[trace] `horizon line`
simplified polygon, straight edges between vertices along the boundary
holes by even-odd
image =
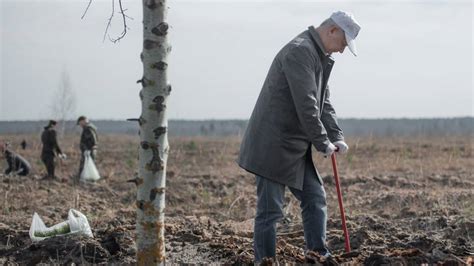
[[[441,117],[389,117],[369,118],[347,117],[338,117],[338,120],[424,120],[447,119],[462,119],[469,118],[474,119],[474,115],[461,116]],[[220,119],[212,118],[195,119],[177,118],[169,119],[167,121],[193,121],[197,122],[210,121],[246,121],[250,118],[245,119],[241,118],[218,118]],[[0,122],[38,122],[47,121],[51,119],[32,119],[30,120],[26,119],[24,120],[20,119],[18,120],[0,120]],[[127,121],[128,118],[119,119],[113,118],[101,118],[95,119],[89,119],[92,121],[103,121],[126,122],[133,122],[131,121]],[[68,119],[67,122],[75,122],[77,119]],[[62,121],[63,120],[55,119],[58,121]]]

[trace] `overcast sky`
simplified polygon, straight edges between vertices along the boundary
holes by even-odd
[[[354,58],[346,48],[346,53],[335,55],[336,63],[330,81],[332,101],[339,116],[347,118],[440,117],[473,116],[473,1],[333,1],[329,2],[265,1],[169,1],[170,40],[173,47],[169,63],[170,81],[173,86],[168,112],[171,119],[247,119],[251,113],[272,60],[279,49],[309,25],[317,25],[334,11],[340,9],[352,12],[363,28],[357,39],[359,56]],[[116,44],[101,41],[111,8],[111,0],[94,0],[85,19],[80,18],[89,0],[45,1],[1,0],[1,57],[0,120],[25,120],[46,119],[52,117],[52,98],[59,84],[61,71],[65,70],[69,73],[77,98],[77,110],[74,116],[83,114],[95,119],[122,119],[139,116],[141,108],[138,94],[141,87],[135,82],[143,75],[139,56],[142,44],[141,1],[126,1],[127,14],[133,18],[128,24],[130,29],[125,39]],[[121,24],[117,13],[112,28],[112,36],[121,32]]]

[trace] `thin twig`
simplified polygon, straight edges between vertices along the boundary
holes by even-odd
[[[115,0],[112,0],[112,11],[110,17],[109,17],[107,25],[104,33],[103,40],[104,42],[106,37],[107,36],[108,30],[111,25],[112,20],[115,12],[115,3],[114,5]]]
[[[115,11],[115,0],[111,0],[112,4],[112,8],[111,13],[106,26],[103,37],[104,42],[107,36],[111,42],[115,43],[119,41],[123,38],[125,37],[129,28],[127,25],[127,19],[133,20],[133,18],[124,13],[129,9],[124,9],[122,4],[122,0],[118,0],[120,11],[117,13],[121,14],[123,23],[123,29],[120,35],[116,38],[112,38],[108,35],[109,29],[111,26]],[[93,0],[89,0],[89,2],[81,18],[82,19],[84,18]]]
[[[122,15],[123,25],[123,30],[120,36],[119,36],[115,39],[111,39],[109,36],[110,41],[114,42],[115,43],[120,40],[126,35],[128,27],[126,21],[127,18],[131,18],[125,14],[126,8],[124,11],[122,4],[122,0],[118,0],[120,9],[120,12],[118,12]]]
[[[89,0],[89,2],[82,16],[81,15],[81,19],[83,19],[88,11],[89,8],[92,2],[92,0]]]

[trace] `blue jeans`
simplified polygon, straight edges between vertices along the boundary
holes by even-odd
[[[327,216],[326,193],[323,186],[319,181],[311,159],[306,159],[305,173],[302,191],[294,188],[289,188],[293,195],[300,201],[300,205],[302,216],[306,249],[319,252],[321,254],[329,254],[326,244],[326,228]],[[254,244],[255,262],[259,262],[264,258],[274,258],[276,250],[276,223],[284,217],[282,208],[284,203],[285,185],[280,184],[266,178],[256,176],[257,190],[257,210],[254,227]]]

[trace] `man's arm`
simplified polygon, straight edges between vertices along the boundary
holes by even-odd
[[[10,174],[13,169],[13,164],[11,156],[6,154],[6,156],[5,154],[6,158],[8,166],[9,167],[5,170],[4,174],[5,172],[5,176],[6,175]]]
[[[342,129],[339,127],[335,110],[330,101],[330,96],[329,85],[326,89],[326,95],[323,109],[322,111],[321,120],[325,127],[327,131],[329,140],[333,143],[337,141],[344,141],[344,137]]]
[[[20,155],[17,154],[15,158],[16,164],[16,173],[19,174],[25,171],[28,172],[32,171],[31,170],[31,166],[27,160]]]
[[[23,171],[23,165],[21,160],[18,156],[14,156],[14,165],[15,163],[14,173],[17,174]]]
[[[62,152],[58,144],[57,140],[57,136],[56,131],[52,130],[54,131],[51,131],[51,136],[53,143],[54,150],[58,153],[56,154],[62,154]]]
[[[83,145],[84,150],[92,150],[95,145],[96,147],[97,143],[97,138],[95,133],[93,129],[88,127],[84,129],[84,143],[81,143],[82,147]]]
[[[90,128],[91,136],[91,148],[95,147],[96,146],[97,146],[98,141],[97,134],[96,130],[92,128]]]
[[[309,49],[301,46],[291,48],[287,55],[282,60],[282,68],[288,82],[297,113],[299,119],[312,143],[318,151],[325,152],[330,143],[326,131],[319,117],[319,110],[316,95],[317,89],[316,78],[316,59]]]

